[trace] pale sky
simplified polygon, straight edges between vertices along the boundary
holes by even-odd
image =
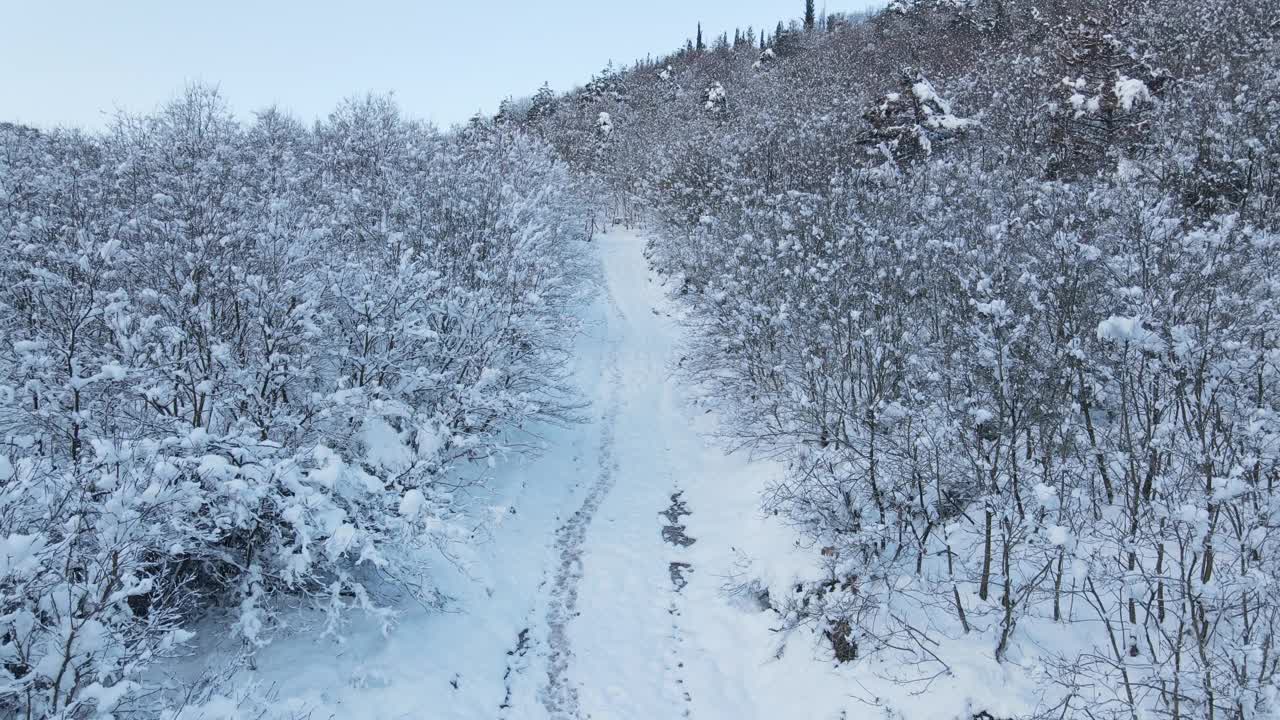
[[[778,20],[802,15],[804,0],[680,0],[520,2],[516,0],[370,0],[363,2],[243,0],[0,0],[0,119],[44,127],[61,126],[102,127],[116,111],[147,112],[173,97],[190,81],[216,84],[240,116],[275,103],[307,122],[327,114],[342,98],[355,94],[392,91],[406,114],[442,125],[463,121],[479,110],[492,113],[503,96],[531,94],[546,80],[558,91],[583,83],[610,60],[623,66],[647,54],[659,55],[683,45],[701,20],[707,40],[736,26],[773,27]],[[851,11],[882,4],[882,0],[839,0],[826,6],[832,11]]]

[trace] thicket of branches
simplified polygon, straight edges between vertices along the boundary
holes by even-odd
[[[377,593],[387,582],[432,601],[428,562],[469,529],[454,521],[460,489],[488,460],[525,449],[536,424],[572,420],[575,405],[564,377],[580,287],[578,204],[566,168],[541,141],[482,121],[447,136],[408,120],[384,97],[348,101],[311,129],[272,109],[238,124],[215,91],[195,88],[153,115],[121,118],[101,135],[0,126],[0,714],[34,718],[73,718],[140,708],[143,671],[179,650],[192,621],[214,610],[250,648],[269,639],[279,609],[307,601],[325,609],[333,633],[349,609],[393,620]]]
[[[789,458],[791,471],[764,500],[808,534],[829,573],[800,588],[772,588],[773,606],[793,623],[814,623],[842,660],[881,651],[904,652],[922,678],[947,669],[934,644],[943,637],[979,633],[999,662],[1042,661],[1046,717],[1254,718],[1277,713],[1280,615],[1280,319],[1277,314],[1280,229],[1280,5],[1212,0],[920,0],[900,2],[865,22],[826,22],[827,30],[783,29],[764,48],[727,43],[604,74],[573,96],[539,95],[512,119],[551,139],[574,164],[603,179],[618,197],[644,198],[658,217],[652,259],[674,282],[695,334],[683,367],[726,404],[734,436]]]

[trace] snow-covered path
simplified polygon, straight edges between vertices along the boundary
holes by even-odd
[[[579,616],[568,626],[569,666],[565,674],[578,693],[581,718],[642,720],[688,717],[703,719],[835,718],[847,699],[842,680],[814,658],[805,642],[784,662],[777,659],[779,637],[769,628],[778,618],[746,602],[733,603],[724,589],[736,572],[765,577],[786,587],[788,567],[799,569],[806,564],[789,531],[759,514],[760,490],[776,466],[727,453],[708,438],[715,427],[714,400],[705,408],[674,373],[680,359],[681,328],[665,289],[647,267],[642,237],[621,231],[599,241],[612,310],[608,334],[615,344],[620,395],[609,438],[613,466],[612,487],[585,536],[578,593]],[[767,558],[770,565],[743,566],[746,557]]]
[[[674,718],[692,716],[694,680],[719,677],[717,649],[697,648],[684,624],[682,593],[707,584],[692,582],[697,572],[690,557],[697,540],[679,533],[664,535],[664,527],[676,528],[684,516],[663,514],[672,504],[672,496],[681,492],[704,471],[707,461],[724,455],[706,446],[693,426],[693,419],[672,371],[678,361],[678,330],[663,289],[646,267],[643,238],[633,233],[615,232],[598,240],[604,272],[605,344],[609,349],[596,405],[599,421],[596,475],[580,508],[558,529],[546,620],[548,667],[540,698],[550,718]],[[718,599],[713,600],[722,611],[741,614]],[[716,717],[729,710],[720,696]],[[730,715],[746,718],[745,709]],[[733,695],[745,697],[740,686]]]
[[[682,440],[690,435],[690,424],[676,401],[676,389],[670,376],[676,335],[661,289],[647,270],[642,239],[631,233],[617,233],[600,239],[610,312],[608,322],[610,342],[614,345],[612,380],[615,384],[603,415],[600,495],[593,494],[576,517],[591,520],[574,547],[563,548],[581,568],[569,580],[576,582],[577,615],[562,635],[551,619],[551,652],[568,666],[561,670],[553,663],[547,699],[572,695],[573,704],[547,703],[553,717],[680,717],[685,711],[683,634],[676,613],[669,565],[683,553],[663,540],[661,516],[688,465]]]
[[[724,587],[738,571],[789,585],[788,569],[806,565],[790,531],[760,516],[760,489],[777,467],[726,453],[709,439],[715,420],[673,373],[680,360],[681,327],[663,286],[648,269],[642,235],[618,230],[598,240],[605,284],[602,344],[606,351],[596,395],[597,445],[588,494],[556,534],[545,625],[547,668],[538,693],[550,719],[739,719],[793,717],[836,718],[849,700],[842,679],[815,659],[805,642],[789,657],[778,660],[779,638],[769,627],[777,618],[748,603],[732,603]],[[743,566],[745,557],[768,558],[768,565]],[[797,697],[805,709],[797,715]]]
[[[262,650],[252,679],[281,698],[281,704],[316,718],[484,718],[558,720],[793,717],[795,693],[813,702],[841,686],[806,647],[776,660],[778,637],[769,627],[777,616],[730,602],[723,588],[745,556],[769,557],[771,567],[755,566],[747,572],[786,584],[776,569],[796,565],[792,534],[759,516],[759,489],[774,467],[727,454],[706,439],[715,417],[697,403],[672,372],[679,360],[680,325],[660,283],[648,269],[641,234],[616,230],[588,247],[600,254],[603,282],[599,300],[587,313],[587,331],[579,344],[577,380],[591,404],[586,423],[547,434],[547,453],[504,469],[476,505],[502,519],[457,565],[438,564],[440,588],[454,599],[452,612],[407,610],[390,636],[356,623],[340,645],[303,633]],[[804,717],[837,717],[833,703],[818,702]]]

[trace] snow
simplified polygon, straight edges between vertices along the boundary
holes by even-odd
[[[408,491],[403,496],[398,509],[399,514],[407,519],[411,520],[417,518],[425,502],[425,497],[421,490],[415,488]]]
[[[127,372],[120,364],[114,362],[102,366],[99,378],[106,380],[119,381],[125,379]]]
[[[942,115],[931,115],[927,120],[926,125],[932,129],[944,131],[958,131],[972,128],[980,125],[977,121],[972,119],[960,118],[950,114],[944,114]]]
[[[547,452],[500,468],[487,490],[473,495],[474,522],[487,533],[487,542],[453,548],[448,562],[434,562],[433,578],[447,597],[446,612],[405,603],[395,628],[385,636],[377,619],[351,621],[336,638],[301,632],[258,649],[255,670],[240,670],[235,686],[272,688],[274,711],[366,720],[418,717],[449,719],[601,718],[647,720],[678,717],[752,719],[867,717],[892,711],[916,720],[950,720],[974,706],[997,712],[1023,712],[1034,705],[1027,673],[995,664],[986,636],[944,639],[939,650],[951,664],[951,675],[934,680],[927,693],[892,679],[905,671],[890,661],[869,660],[836,667],[821,633],[802,630],[779,634],[780,617],[730,586],[786,588],[810,576],[822,559],[816,549],[799,547],[794,530],[760,510],[760,492],[785,470],[774,462],[728,453],[716,443],[715,399],[701,396],[672,373],[681,358],[679,315],[656,276],[645,270],[644,237],[617,230],[594,245],[602,256],[604,297],[585,312],[586,330],[577,343],[576,380],[593,404],[586,424],[540,431]],[[693,543],[684,547],[663,540],[676,492],[689,514],[673,516]],[[214,637],[202,649],[210,661],[239,652],[239,639]],[[334,532],[325,551],[342,553],[357,541],[356,530],[345,523]],[[413,518],[426,499],[413,489],[400,499],[399,514]],[[321,620],[301,612],[290,624],[300,628]],[[225,702],[209,716],[223,716]]]
[[[362,430],[362,438],[365,448],[367,461],[372,465],[392,471],[402,471],[413,463],[412,450],[401,441],[399,433],[384,419],[375,416],[365,419]]]
[[[1140,317],[1114,315],[1099,323],[1097,330],[1097,337],[1101,340],[1119,343],[1128,343],[1143,349],[1156,350],[1160,349],[1162,345],[1159,335],[1144,327]]]
[[[328,555],[335,558],[346,552],[354,543],[357,537],[357,530],[353,526],[344,523],[338,526],[326,542],[325,550]]]
[[[1058,546],[1062,546],[1066,545],[1070,537],[1069,529],[1065,527],[1057,525],[1051,525],[1046,530],[1046,536],[1051,545]]]
[[[34,534],[14,534],[0,540],[0,580],[12,576],[19,576],[28,572],[36,566],[39,562],[37,554],[47,544],[44,535]]]
[[[1121,76],[1115,84],[1113,90],[1119,104],[1126,111],[1132,110],[1136,103],[1149,101],[1151,97],[1150,90],[1142,80]]]
[[[932,85],[927,79],[920,77],[911,87],[912,93],[921,104],[935,103],[943,114],[950,114],[951,111],[950,104],[938,94]]]

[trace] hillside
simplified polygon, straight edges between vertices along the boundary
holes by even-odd
[[[607,212],[626,221],[649,216],[657,227],[650,260],[678,289],[692,335],[680,369],[687,380],[720,399],[732,440],[787,461],[789,471],[764,494],[764,508],[789,519],[824,568],[790,593],[770,587],[771,606],[786,627],[812,627],[839,661],[879,658],[911,668],[901,680],[922,684],[951,675],[955,661],[941,650],[958,638],[978,638],[994,659],[1035,676],[1045,691],[1037,717],[1255,717],[1269,714],[1275,692],[1274,605],[1266,588],[1275,576],[1275,307],[1280,9],[1274,2],[921,2],[900,2],[864,21],[790,30],[769,38],[766,49],[720,44],[601,77],[557,103],[536,102],[519,122],[549,139],[573,165],[597,179]]]
[[[31,718],[779,718],[1267,718],[1280,714],[1280,316],[1280,0],[899,0],[869,16],[829,14],[706,40],[699,31],[681,51],[602,72],[568,94],[544,89],[448,132],[409,119],[386,97],[351,98],[310,128],[274,108],[240,121],[215,89],[195,86],[151,115],[121,115],[102,133],[0,124],[0,716]]]

